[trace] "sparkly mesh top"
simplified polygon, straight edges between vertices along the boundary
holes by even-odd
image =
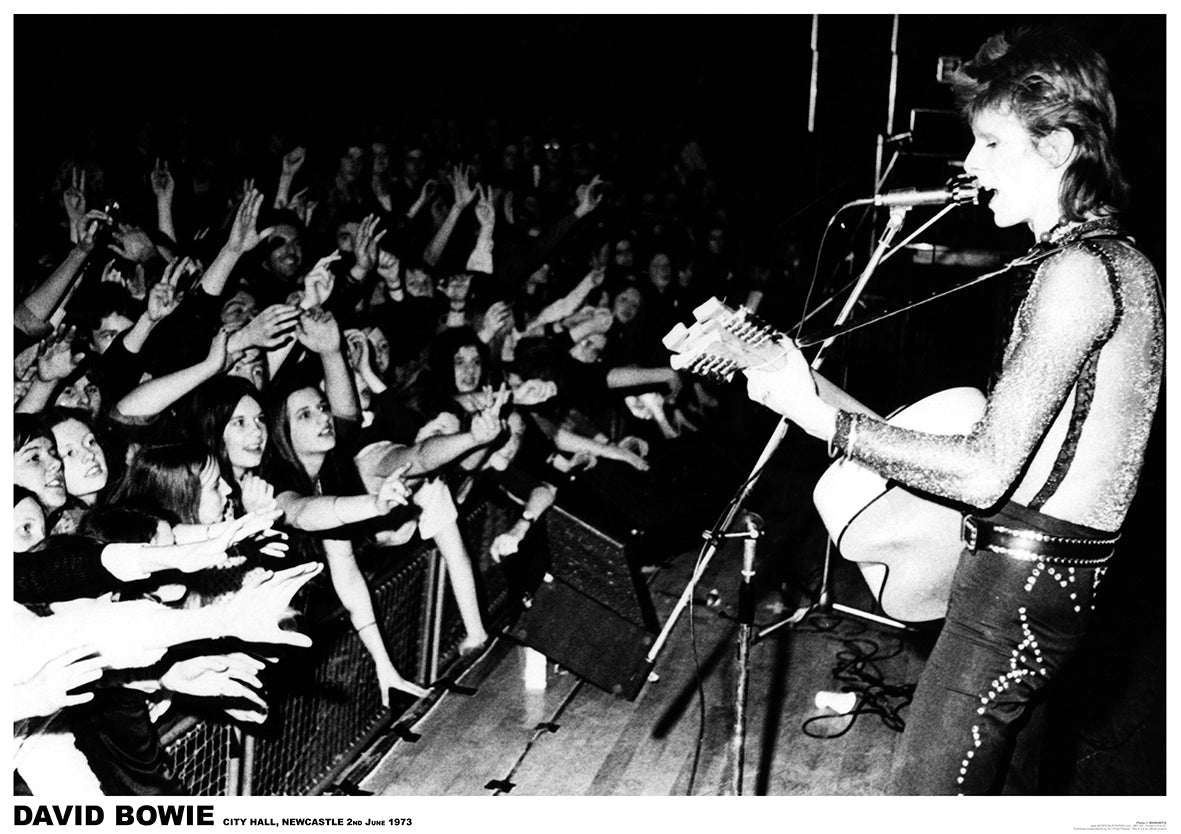
[[[1157,402],[1163,368],[1164,320],[1153,267],[1109,219],[1055,227],[1036,248],[1053,250],[1038,265],[1015,315],[984,415],[969,435],[939,436],[897,428],[864,416],[856,416],[847,455],[902,484],[981,509],[990,508],[1006,497],[1060,519],[1107,531],[1118,531],[1134,495]]]

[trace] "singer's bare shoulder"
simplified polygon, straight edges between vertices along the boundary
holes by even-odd
[[[1108,270],[1099,256],[1081,247],[1068,247],[1047,259],[1040,267],[1023,310],[1023,323],[1026,329],[1048,329],[1070,335],[1072,342],[1079,338],[1099,338],[1108,331],[1115,319],[1117,306]]]

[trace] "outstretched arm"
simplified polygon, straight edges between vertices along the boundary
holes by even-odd
[[[229,355],[226,348],[228,336],[223,328],[214,336],[207,357],[197,364],[163,376],[154,378],[139,385],[120,399],[115,408],[116,413],[125,417],[150,417],[159,414],[203,383],[225,370],[228,366]]]
[[[174,179],[169,171],[167,161],[163,162],[158,158],[150,177],[151,186],[156,199],[157,213],[157,228],[175,243],[177,239],[173,219],[173,213],[172,209],[175,186]]]
[[[398,689],[420,697],[427,694],[426,690],[407,681],[394,667],[377,623],[369,587],[356,562],[351,542],[344,540],[324,540],[324,549],[333,587],[349,615],[351,623],[374,663],[383,706],[389,706],[389,689]]]
[[[429,244],[423,256],[426,263],[433,267],[439,262],[461,214],[476,196],[476,192],[470,183],[470,169],[456,166],[449,175],[455,199],[446,217]]]
[[[247,191],[238,208],[226,242],[202,277],[200,285],[204,292],[212,296],[221,296],[229,277],[242,255],[252,250],[273,233],[273,228],[267,228],[260,232],[256,230],[258,216],[264,196],[257,190],[252,188]]]

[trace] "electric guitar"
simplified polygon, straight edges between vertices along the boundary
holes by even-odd
[[[841,457],[820,478],[813,492],[813,501],[840,555],[856,563],[883,612],[896,619],[914,623],[944,617],[952,578],[961,548],[962,508],[892,483],[872,470]],[[695,322],[689,326],[679,323],[663,338],[664,345],[672,352],[671,367],[728,381],[739,371],[758,366],[771,367],[795,346],[744,308],[735,310],[713,297],[694,310]],[[897,411],[886,419],[893,425],[938,434],[968,433],[984,413],[985,396],[974,388],[956,388],[940,392]],[[844,408],[877,415],[835,387]]]

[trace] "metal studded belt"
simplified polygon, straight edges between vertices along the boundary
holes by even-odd
[[[1086,539],[1049,535],[1033,530],[1013,528],[993,523],[967,514],[962,521],[961,537],[965,547],[976,552],[985,550],[1028,561],[1039,561],[1076,566],[1101,565],[1110,560],[1120,535],[1102,539]]]

